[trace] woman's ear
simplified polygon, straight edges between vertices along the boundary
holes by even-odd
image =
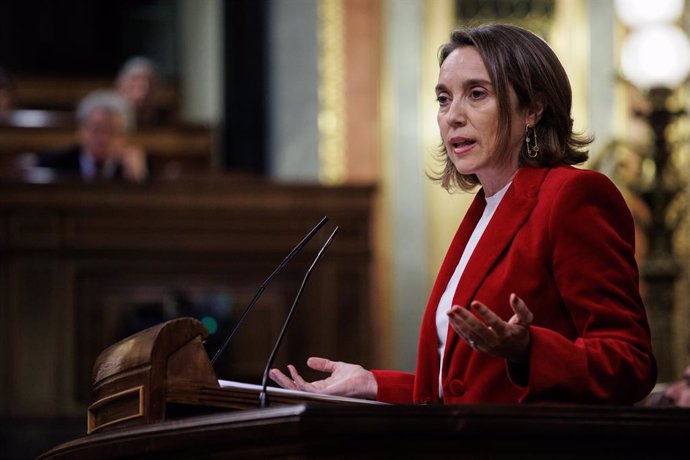
[[[544,106],[541,98],[537,97],[527,109],[525,121],[527,125],[532,126],[536,126],[542,117]]]

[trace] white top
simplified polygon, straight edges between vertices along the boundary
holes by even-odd
[[[447,313],[451,308],[454,295],[458,287],[459,281],[466,267],[469,260],[496,210],[509,187],[512,183],[512,180],[500,190],[490,197],[486,197],[486,206],[480,219],[473,231],[471,236],[456,268],[439,302],[436,313],[436,325],[438,337],[438,350],[440,359],[439,382],[439,397],[443,397],[442,388],[442,375],[444,352],[447,338],[449,323],[449,319]]]

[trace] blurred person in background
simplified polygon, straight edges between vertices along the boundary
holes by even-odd
[[[649,407],[679,407],[690,408],[690,366],[686,366],[683,374],[679,380],[669,383],[659,384],[655,390],[637,405]]]
[[[77,132],[78,143],[63,149],[38,153],[33,156],[30,166],[49,169],[59,176],[78,176],[87,181],[118,179],[137,182],[143,181],[148,177],[149,171],[146,155],[142,148],[129,142],[128,135],[134,129],[135,123],[131,108],[118,93],[108,90],[97,90],[85,96],[79,104],[76,113],[78,125]]]
[[[137,56],[131,58],[124,63],[117,76],[115,83],[116,90],[133,109],[138,127],[156,123],[160,121],[160,116],[156,102],[156,95],[158,91],[160,83],[157,67],[153,61],[145,57]]]
[[[690,407],[690,366],[687,366],[681,379],[669,385],[666,389],[664,393],[665,398],[670,401],[672,405],[680,407]]]

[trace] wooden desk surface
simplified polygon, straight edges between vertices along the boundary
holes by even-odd
[[[475,459],[683,459],[687,458],[687,440],[690,433],[690,410],[584,406],[471,405],[459,406],[341,406],[296,405],[291,406],[222,414],[170,421],[148,426],[87,436],[54,448],[42,456],[40,460],[160,458],[195,458],[214,459],[237,458],[450,458]]]

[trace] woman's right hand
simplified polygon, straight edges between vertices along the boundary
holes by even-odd
[[[312,357],[307,360],[307,364],[310,368],[322,372],[330,373],[331,375],[325,379],[312,382],[306,382],[297,371],[293,365],[287,365],[291,378],[277,369],[271,369],[269,374],[270,378],[283,388],[321,394],[370,399],[376,399],[378,388],[376,380],[371,372],[358,365],[348,363],[331,361],[324,358]]]

